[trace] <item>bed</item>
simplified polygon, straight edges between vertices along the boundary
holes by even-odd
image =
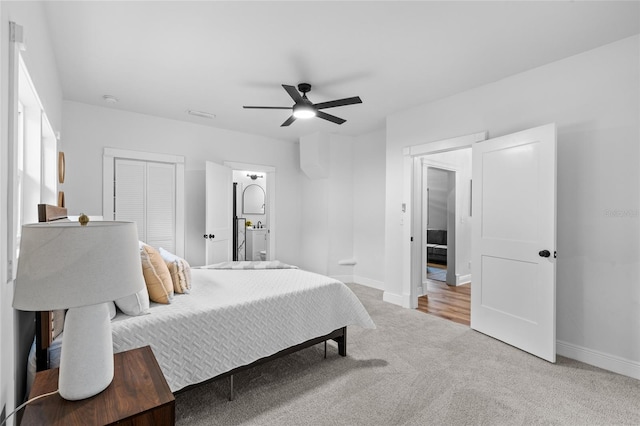
[[[274,358],[320,343],[332,340],[337,341],[339,354],[346,357],[347,326],[356,325],[367,328],[375,328],[373,321],[353,292],[343,283],[325,276],[294,268],[278,269],[216,269],[206,267],[192,270],[192,284],[189,294],[175,294],[170,304],[150,303],[149,315],[131,316],[118,311],[112,322],[114,352],[120,352],[147,345],[151,346],[172,391],[177,392],[214,379],[230,377],[230,399],[233,399],[233,374]],[[37,369],[48,368],[46,360],[50,359],[47,348],[57,345],[52,336],[61,329],[55,319],[62,314],[45,312],[37,315],[40,319],[38,327],[35,352],[41,361]]]

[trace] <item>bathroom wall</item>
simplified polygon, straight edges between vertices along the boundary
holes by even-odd
[[[268,229],[268,218],[266,214],[252,214],[244,213],[243,194],[245,188],[249,185],[259,185],[265,193],[265,208],[268,201],[266,198],[266,181],[267,177],[265,173],[259,172],[233,170],[233,182],[238,184],[236,189],[237,193],[237,216],[240,218],[245,218],[253,223],[256,227],[259,221],[263,227]],[[247,176],[247,174],[262,176],[262,178],[258,178],[254,180]]]

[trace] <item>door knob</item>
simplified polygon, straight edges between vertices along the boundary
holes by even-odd
[[[540,257],[546,257],[544,258],[550,257],[550,251],[546,250],[541,250],[543,251],[539,251],[539,253],[538,253]]]
[[[204,237],[206,239],[214,239],[215,237],[215,235],[213,234],[204,234],[203,238]]]

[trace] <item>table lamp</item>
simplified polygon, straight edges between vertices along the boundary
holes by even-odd
[[[137,229],[135,223],[106,221],[81,224],[72,222],[30,224],[22,227],[19,257],[13,304],[14,308],[27,311],[42,311],[68,309],[65,319],[59,374],[59,391],[62,398],[69,400],[78,400],[88,398],[99,393],[108,387],[112,380],[114,371],[111,326],[107,302],[136,293],[145,287],[142,271],[138,245]]]

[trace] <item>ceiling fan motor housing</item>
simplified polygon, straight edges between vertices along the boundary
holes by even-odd
[[[305,94],[311,90],[311,85],[307,83],[299,83],[298,85],[298,89],[301,93]]]

